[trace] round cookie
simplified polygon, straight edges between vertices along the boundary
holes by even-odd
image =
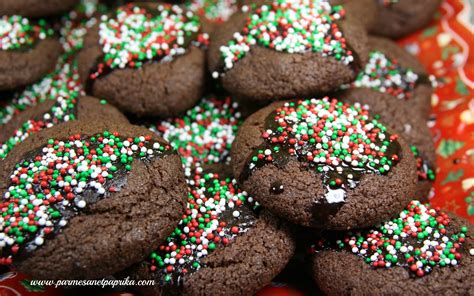
[[[73,8],[75,4],[79,3],[80,0],[2,0],[0,3],[0,15],[13,15],[18,14],[27,17],[42,17],[59,14]]]
[[[0,91],[10,90],[33,83],[54,68],[56,61],[61,53],[61,47],[59,41],[54,36],[53,30],[42,20],[35,22],[19,15],[3,16],[0,19]]]
[[[441,0],[419,0],[415,1],[409,0],[373,0],[378,4],[376,20],[368,31],[372,34],[383,36],[394,39],[397,39],[405,36],[429,24],[442,2]]]
[[[344,234],[337,234],[318,243],[314,248],[313,271],[315,280],[325,295],[471,295],[474,291],[471,279],[474,272],[474,247],[471,223],[452,215],[448,215],[428,204],[424,205],[417,201],[412,201],[398,218],[367,230]]]
[[[377,120],[370,117],[370,113],[358,104],[350,105],[325,97],[321,99],[313,99],[274,103],[250,116],[242,125],[233,144],[231,153],[234,175],[238,176],[243,189],[248,192],[265,208],[273,213],[299,225],[339,230],[370,226],[391,217],[402,209],[415,194],[417,178],[415,159],[406,141],[394,133]]]
[[[0,264],[11,265],[20,272],[39,279],[90,279],[108,276],[144,259],[146,255],[161,244],[177,225],[185,207],[186,185],[179,158],[169,145],[146,129],[128,124],[98,123],[76,121],[49,129],[30,137],[13,151],[4,161],[0,175],[0,191],[2,195],[2,212],[0,244]]]
[[[92,27],[85,38],[83,50],[78,54],[79,70],[82,81],[86,84],[88,93],[100,98],[105,98],[122,111],[139,116],[154,116],[167,117],[174,116],[192,107],[202,97],[205,85],[205,59],[204,48],[208,42],[207,34],[202,33],[199,18],[190,12],[176,5],[153,3],[135,3],[117,8],[112,15],[102,17],[101,22]]]
[[[359,72],[354,82],[349,85],[342,86],[344,88],[362,88],[369,89],[385,95],[378,96],[382,99],[392,102],[392,109],[402,105],[408,105],[407,109],[412,117],[427,121],[430,115],[431,107],[431,96],[433,92],[432,85],[427,73],[424,68],[417,59],[395,43],[387,39],[373,37],[369,37],[369,46],[371,50],[368,61],[363,70]],[[399,100],[390,99],[392,96]]]
[[[210,166],[222,164],[226,165],[230,163],[230,150],[239,126],[242,122],[238,104],[232,100],[230,96],[225,97],[210,95],[203,98],[199,104],[187,111],[185,115],[183,116],[161,121],[156,124],[151,126],[150,129],[169,142],[172,147],[176,150],[181,157],[183,165],[186,170],[186,175],[190,175],[193,169],[204,166],[208,167]]]
[[[79,79],[75,62],[67,59],[58,63],[56,70],[22,92],[15,94],[12,100],[5,106],[0,109],[0,160],[4,159],[17,145],[31,135],[40,131],[65,122],[76,120],[92,122],[107,121],[126,124],[129,120],[114,107],[109,105],[105,101],[90,97],[84,97],[82,88]]]
[[[188,205],[182,220],[172,235],[145,261],[139,264],[130,271],[133,279],[155,279],[155,286],[140,287],[141,292],[146,295],[251,295],[269,283],[285,266],[293,254],[295,246],[287,224],[274,217],[269,213],[252,207],[252,198],[236,187],[236,180],[229,178],[220,178],[218,174],[209,173],[202,175],[197,175],[189,182]]]
[[[208,67],[214,78],[218,78],[225,89],[237,97],[241,97],[253,102],[265,102],[293,97],[305,97],[335,89],[342,84],[352,82],[368,58],[367,38],[364,29],[358,22],[345,19],[345,10],[339,5],[333,5],[326,1],[293,0],[288,2],[275,1],[270,4],[244,6],[241,12],[236,13],[213,34],[208,53]]]
[[[414,116],[412,110],[409,105],[399,104],[399,99],[393,96],[382,93],[366,88],[352,88],[337,94],[341,101],[352,104],[359,103],[369,110],[372,114],[376,114],[380,116],[380,121],[384,123],[387,127],[393,130],[399,134],[406,140],[415,156],[417,163],[418,181],[416,194],[412,197],[419,200],[426,201],[432,186],[432,184],[435,179],[436,152],[433,138],[425,120]]]

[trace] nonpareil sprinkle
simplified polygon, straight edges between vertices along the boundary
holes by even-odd
[[[229,163],[230,159],[230,150],[239,126],[241,122],[241,113],[237,110],[238,104],[229,97],[217,98],[219,97],[204,97],[199,104],[187,111],[184,116],[159,122],[157,126],[152,126],[151,130],[156,132],[171,144],[171,146],[177,150],[181,157],[184,167],[189,169],[203,164],[224,163]]]
[[[99,43],[102,48],[103,55],[90,75],[90,79],[95,79],[106,71],[125,67],[138,68],[148,61],[165,58],[172,58],[178,55],[184,54],[190,45],[208,45],[208,34],[202,33],[199,17],[192,12],[184,9],[177,5],[165,4],[157,4],[155,8],[138,4],[130,4],[117,8],[113,16],[102,15],[99,27]]]
[[[48,27],[44,20],[39,20],[36,24],[27,18],[17,15],[11,16],[4,16],[0,18],[0,50],[17,50],[25,47],[31,47],[39,40],[43,40],[53,35],[54,33],[52,29]]]

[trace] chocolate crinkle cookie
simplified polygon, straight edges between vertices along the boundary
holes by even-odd
[[[89,30],[84,42],[84,47],[78,56],[80,77],[86,85],[86,92],[100,98],[104,98],[124,112],[139,116],[154,116],[165,117],[174,116],[190,108],[202,97],[205,84],[205,55],[204,50],[210,38],[202,31],[199,17],[179,5],[152,3],[132,3],[117,8],[109,14],[102,17],[100,21]]]
[[[144,295],[252,295],[269,283],[285,266],[293,254],[295,247],[289,225],[256,206],[251,196],[238,188],[236,180],[230,177],[225,178],[216,173],[205,173],[197,175],[189,181],[187,209],[180,223],[171,236],[144,261],[128,271],[134,279],[155,279],[155,286],[140,288]]]
[[[474,286],[471,281],[474,274],[474,246],[472,232],[472,224],[454,215],[448,214],[438,208],[413,200],[396,218],[367,229],[343,233],[328,233],[316,242],[311,249],[313,256],[312,267],[315,281],[326,295],[474,295]]]
[[[0,220],[0,264],[9,266],[36,279],[90,279],[108,276],[144,259],[147,253],[158,247],[172,232],[181,217],[185,204],[186,185],[179,158],[169,145],[146,129],[127,124],[97,123],[76,121],[49,129],[30,137],[16,148],[3,162],[0,174],[1,209],[3,214]]]
[[[378,35],[394,39],[397,39],[405,36],[427,25],[433,18],[443,0],[374,0],[377,7],[376,19],[372,26],[370,26],[369,31],[372,34]]]
[[[417,179],[415,158],[405,140],[385,125],[359,104],[350,105],[327,97],[317,99],[308,99],[273,103],[250,116],[243,124],[238,133],[231,152],[234,174],[238,177],[243,189],[253,196],[263,207],[283,218],[299,225],[332,229],[349,229],[373,225],[391,217],[403,208],[409,200],[415,196]]]
[[[0,91],[10,90],[33,83],[54,68],[56,61],[61,53],[61,46],[52,28],[47,24],[45,20],[33,20],[23,16],[17,15],[0,15]]]
[[[346,12],[343,6],[332,4],[327,1],[293,0],[289,1],[274,1],[263,4],[244,5],[240,12],[236,13],[213,34],[208,53],[208,66],[214,78],[219,79],[225,89],[234,95],[253,102],[265,102],[293,97],[305,97],[337,88],[341,84],[348,83],[355,79],[356,75],[366,62],[368,57],[367,38],[363,26],[352,18],[346,19]]]

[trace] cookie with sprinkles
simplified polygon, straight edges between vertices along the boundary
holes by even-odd
[[[47,100],[19,114],[14,119],[4,126],[0,127],[0,161],[6,158],[15,148],[19,144],[32,135],[46,129],[72,121],[80,120],[81,121],[92,122],[109,121],[115,123],[120,123],[127,124],[128,120],[123,114],[114,107],[99,99],[87,96],[67,97],[58,96],[58,98]]]
[[[359,103],[373,114],[377,114],[379,118],[385,125],[399,134],[406,140],[415,156],[417,163],[418,181],[415,199],[426,201],[435,178],[436,172],[436,155],[433,137],[424,118],[416,116],[410,106],[406,104],[400,104],[398,99],[393,96],[371,90],[367,88],[353,88],[342,92],[336,95],[343,101],[352,104]]]
[[[75,120],[81,120],[95,122],[104,120],[119,123],[128,123],[126,117],[114,107],[101,100],[90,97],[84,97],[84,92],[79,78],[76,61],[69,58],[67,52],[58,62],[56,69],[39,81],[20,92],[14,93],[8,103],[0,108],[0,160],[4,159],[12,150],[17,145],[33,134],[56,125]]]
[[[188,200],[187,208],[180,223],[171,236],[144,261],[133,268],[130,272],[132,277],[138,279],[155,279],[155,286],[139,287],[144,295],[252,295],[269,283],[285,266],[293,254],[295,246],[288,225],[265,211],[258,212],[252,208],[252,198],[238,188],[236,179],[223,178],[213,172],[201,175],[197,175],[189,181]]]
[[[2,195],[0,227],[0,264],[11,265],[16,269],[34,278],[51,279],[87,279],[108,276],[144,259],[146,255],[163,243],[177,225],[185,208],[186,183],[179,158],[169,144],[146,129],[126,124],[96,123],[76,121],[49,129],[30,137],[16,148],[5,160],[0,176],[0,191]]]
[[[418,30],[429,24],[435,15],[442,2],[441,0],[419,0],[415,1],[407,0],[396,0],[392,1],[382,0],[374,0],[377,5],[377,10],[376,19],[372,26],[369,30],[371,34],[378,35],[394,39],[398,39]]]
[[[348,83],[355,79],[356,75],[368,58],[367,39],[364,28],[357,22],[345,19],[346,12],[341,5],[332,5],[326,0],[293,0],[289,1],[275,0],[266,4],[245,5],[240,12],[236,13],[213,34],[208,53],[208,66],[214,78],[219,79],[225,89],[235,95],[253,101],[267,102],[280,99],[311,96],[316,93],[329,91],[344,83]]]
[[[18,14],[27,17],[43,17],[60,14],[60,13],[65,12],[73,8],[80,0],[2,0],[0,3],[0,15],[13,15]]]
[[[329,234],[315,244],[311,250],[314,254],[313,263],[313,271],[315,280],[325,295],[473,295],[474,287],[471,280],[474,273],[474,248],[472,226],[469,222],[454,215],[448,214],[437,208],[413,200],[397,217],[372,228],[345,233]]]
[[[193,168],[205,166],[208,167],[213,165],[230,163],[230,150],[239,126],[242,121],[238,103],[234,102],[230,96],[222,97],[220,96],[210,95],[203,98],[199,104],[189,110],[182,116],[161,121],[156,124],[151,126],[150,129],[169,142],[171,146],[175,149],[181,157],[187,175],[191,173]]]
[[[54,68],[56,61],[61,53],[61,47],[59,41],[54,37],[54,33],[51,27],[43,20],[35,21],[19,15],[11,15],[9,16],[0,14],[0,91],[10,90],[33,83]]]
[[[406,141],[359,104],[350,105],[327,97],[273,103],[250,116],[242,125],[232,146],[231,155],[234,174],[238,176],[243,189],[248,192],[265,208],[277,215],[299,225],[313,227],[323,227],[329,229],[349,229],[373,225],[391,217],[401,210],[415,194],[417,178],[415,159]]]
[[[138,116],[155,116],[166,117],[175,116],[192,107],[202,97],[205,84],[205,57],[204,50],[209,40],[208,35],[202,32],[201,24],[198,16],[178,5],[154,3],[131,3],[116,9],[110,14],[102,17],[99,23],[92,27],[86,36],[83,49],[78,56],[80,76],[86,84],[88,93],[100,98],[104,98],[123,111]]]
[[[373,37],[369,37],[369,46],[371,50],[368,63],[365,66],[358,74],[355,80],[349,85],[344,85],[342,89],[361,88],[368,89],[383,95],[378,95],[381,100],[385,100],[391,105],[390,109],[396,109],[401,105],[407,105],[410,116],[414,117],[423,121],[428,120],[431,110],[431,97],[433,90],[431,81],[426,71],[417,59],[395,43],[388,39]]]
[[[61,56],[56,62],[55,69],[46,75],[40,80],[22,89],[15,92],[6,92],[2,93],[2,102],[4,102],[0,108],[0,126],[6,125],[19,114],[24,111],[39,104],[48,99],[54,99],[58,96],[75,96],[84,95],[81,87],[77,70],[77,64],[66,55]]]

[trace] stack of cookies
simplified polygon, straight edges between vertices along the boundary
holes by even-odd
[[[307,294],[474,294],[474,246],[470,223],[428,203],[436,173],[434,143],[427,125],[433,81],[420,63],[392,41],[425,26],[437,11],[441,0],[330,0],[193,0],[183,3],[76,0],[3,0],[0,6],[0,182],[0,264],[38,279],[98,279],[108,277],[154,280],[156,285],[125,287],[130,291],[147,295],[252,295],[268,284],[289,265],[313,280],[316,288]]]

